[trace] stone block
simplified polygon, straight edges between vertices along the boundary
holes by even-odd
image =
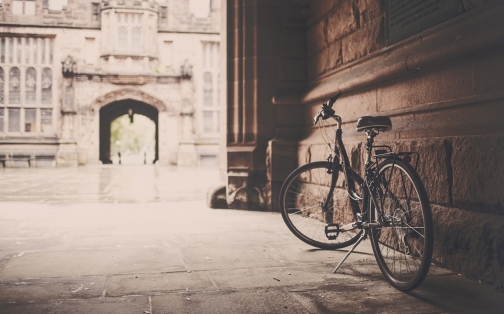
[[[451,203],[451,172],[449,160],[450,154],[449,144],[443,139],[420,139],[389,142],[380,142],[379,138],[375,141],[375,145],[388,145],[392,148],[394,152],[418,152],[420,158],[418,161],[417,171],[424,185],[431,204],[441,204],[445,205]],[[413,155],[410,164],[414,167],[417,160]]]
[[[309,14],[308,25],[310,26],[317,22],[325,16],[329,14],[335,7],[339,6],[341,2],[346,0],[323,0],[321,1],[309,1]]]
[[[453,152],[451,160],[453,172],[453,200],[456,207],[485,212],[495,214],[504,215],[504,210],[502,206],[504,203],[504,157],[504,135],[493,135],[462,137],[453,138],[452,144]]]
[[[342,39],[343,63],[345,64],[365,56],[384,47],[384,23],[382,17],[373,21],[364,27],[350,34]]]
[[[458,209],[432,205],[432,209],[434,225],[434,259],[456,272],[473,279],[492,285],[501,291],[504,287],[504,217],[495,215],[476,213]]]
[[[378,0],[363,0],[355,2],[360,15],[360,24],[365,25],[373,21],[381,16],[385,14],[384,1]]]
[[[474,74],[475,94],[482,94],[500,91],[504,90],[504,49],[496,49],[492,55],[483,57],[475,62],[474,69]]]
[[[356,8],[353,1],[343,1],[340,6],[335,9],[331,14],[327,16],[327,22],[325,31],[327,35],[327,42],[331,43],[338,39],[343,37],[359,28],[360,26],[360,17]]]
[[[328,43],[325,35],[327,30],[326,19],[319,21],[313,25],[307,28],[306,35],[307,48],[307,52],[308,56],[312,56],[318,52],[328,47]]]
[[[473,67],[469,64],[460,64],[457,66],[453,66],[435,69],[435,70],[411,76],[407,78],[402,77],[392,81],[377,89],[377,104],[379,112],[385,112],[396,109],[412,107],[423,104],[433,103],[466,97],[473,95]]]

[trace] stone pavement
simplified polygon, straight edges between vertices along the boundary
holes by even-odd
[[[402,293],[390,287],[380,274],[368,242],[364,242],[343,266],[338,274],[331,274],[332,266],[344,256],[345,251],[321,251],[306,245],[290,234],[278,213],[212,209],[206,207],[204,197],[209,186],[218,182],[217,171],[164,168],[149,166],[103,166],[72,169],[0,169],[0,313],[119,313],[123,314],[174,313],[489,313],[504,313],[504,295],[485,285],[464,278],[440,267],[433,267],[425,282],[413,292]]]

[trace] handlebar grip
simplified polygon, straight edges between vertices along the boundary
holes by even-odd
[[[327,102],[328,107],[332,108],[332,107],[336,101],[342,94],[340,91],[339,93],[338,93],[329,99],[328,104]]]

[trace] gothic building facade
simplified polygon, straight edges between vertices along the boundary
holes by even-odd
[[[2,0],[0,10],[0,158],[4,166],[70,166],[111,162],[110,126],[112,121],[124,114],[146,116],[156,124],[154,161],[161,164],[172,164],[192,166],[218,160],[219,116],[219,2],[207,0],[116,0],[104,1],[86,0],[82,1],[28,0]]]

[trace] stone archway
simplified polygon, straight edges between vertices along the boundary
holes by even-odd
[[[110,125],[113,120],[122,115],[127,114],[130,108],[134,114],[140,114],[147,117],[153,121],[156,125],[155,142],[155,162],[160,161],[163,163],[169,163],[170,158],[176,153],[178,146],[178,125],[174,108],[166,105],[163,101],[140,90],[131,88],[126,88],[113,91],[97,98],[90,106],[90,110],[94,116],[94,134],[90,134],[91,143],[89,156],[91,160],[101,161],[103,163],[110,163]]]

